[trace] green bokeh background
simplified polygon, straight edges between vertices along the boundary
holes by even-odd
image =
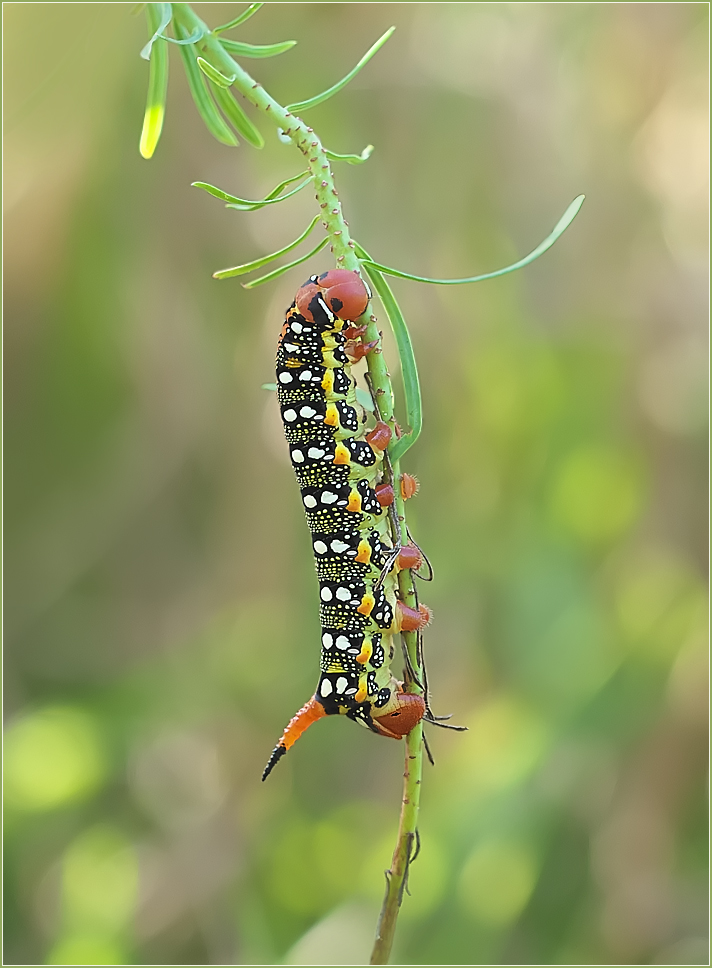
[[[423,594],[436,616],[426,641],[434,706],[469,726],[468,734],[430,733],[437,767],[425,771],[420,829],[423,845],[404,905],[392,960],[406,964],[706,964],[706,355],[707,4],[531,4],[269,4],[240,31],[251,42],[300,41],[282,58],[245,63],[281,102],[308,97],[337,80],[391,23],[397,34],[347,89],[308,117],[335,152],[377,147],[367,166],[337,168],[340,194],[354,235],[379,260],[428,275],[467,275],[509,263],[538,244],[578,192],[588,199],[571,229],[543,259],[515,275],[453,290],[393,282],[411,327],[423,385],[425,432],[405,463],[423,485],[410,506],[413,532],[433,562],[437,579]],[[198,178],[253,198],[299,170],[300,158],[259,119],[267,147],[228,149],[210,138],[192,106],[175,48],[164,136],[150,164],[137,154],[148,67],[138,58],[146,27],[127,4],[5,4],[6,150],[6,854],[5,964],[352,964],[367,961],[399,809],[402,749],[340,720],[318,724],[263,785],[259,773],[284,724],[314,688],[319,645],[316,587],[306,529],[268,382],[282,314],[301,279],[329,264],[322,258],[253,293],[210,272],[276,249],[300,233],[313,213],[308,194],[250,215],[231,211],[189,185]],[[238,4],[197,5],[212,26],[237,14]]]

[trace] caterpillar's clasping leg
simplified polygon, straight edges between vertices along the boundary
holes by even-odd
[[[412,544],[409,544],[402,547],[397,558],[397,563],[399,570],[411,569],[415,571],[420,567],[423,562],[423,557],[422,553],[418,547]]]
[[[431,612],[429,608],[421,603],[417,610],[412,608],[400,601],[397,602],[396,631],[406,632],[419,630],[428,625],[431,619]]]
[[[399,682],[399,688],[392,695],[390,700],[379,714],[372,717],[375,728],[382,735],[390,738],[399,739],[408,734],[423,717],[426,710],[425,702],[422,696],[415,694],[411,694],[403,692],[403,684]]]
[[[351,363],[356,363],[378,346],[378,340],[374,340],[367,343],[349,340],[345,343],[343,348],[346,355]]]
[[[322,704],[312,697],[297,713],[290,721],[284,731],[277,746],[273,750],[262,776],[262,781],[266,779],[278,761],[297,740],[310,725],[318,719],[327,715]]]

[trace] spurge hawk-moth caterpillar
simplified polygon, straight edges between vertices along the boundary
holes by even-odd
[[[370,293],[358,273],[335,268],[319,276],[312,276],[297,292],[280,333],[276,362],[277,392],[284,429],[311,536],[320,593],[321,673],[315,693],[288,723],[263,772],[263,780],[310,724],[327,715],[343,714],[381,735],[400,740],[422,719],[427,707],[422,696],[408,693],[389,669],[394,650],[392,635],[419,628],[427,622],[427,608],[416,612],[396,598],[396,576],[399,569],[419,567],[422,558],[416,546],[394,547],[388,520],[388,507],[394,500],[393,488],[384,478],[384,453],[392,435],[389,426],[379,419],[369,430],[365,412],[358,403],[350,365],[374,347],[361,341],[366,327],[354,325],[367,309]]]

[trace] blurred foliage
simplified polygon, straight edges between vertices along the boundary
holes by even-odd
[[[348,219],[374,258],[435,277],[486,271],[529,251],[578,192],[588,193],[583,213],[552,252],[519,274],[453,291],[394,281],[412,330],[423,385],[425,426],[407,466],[423,483],[412,511],[414,533],[436,566],[426,598],[436,614],[426,642],[435,707],[470,725],[468,734],[430,736],[437,763],[423,786],[422,854],[414,865],[393,961],[404,963],[703,964],[706,955],[705,343],[707,131],[707,7],[702,4],[269,4],[241,30],[249,43],[296,36],[298,48],[259,65],[258,78],[283,102],[328,88],[392,22],[398,29],[388,46],[346,90],[309,116],[335,152],[377,145],[369,164],[336,172]],[[9,4],[5,10],[6,253],[6,865],[5,964],[362,964],[369,949],[397,820],[402,750],[340,720],[321,724],[262,786],[260,771],[286,720],[311,692],[317,675],[318,611],[309,545],[269,382],[280,320],[296,286],[325,259],[250,294],[210,273],[284,246],[312,215],[306,196],[253,214],[229,212],[189,184],[201,178],[256,199],[294,171],[299,159],[259,120],[265,151],[219,146],[204,131],[178,70],[159,149],[148,165],[136,151],[146,86],[145,25],[125,4]],[[215,25],[243,9],[201,3],[200,15]]]

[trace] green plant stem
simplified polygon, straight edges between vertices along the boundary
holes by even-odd
[[[419,723],[406,738],[406,755],[404,775],[404,788],[398,834],[390,869],[386,873],[386,890],[378,922],[375,941],[370,960],[371,965],[384,965],[388,962],[394,938],[398,915],[407,883],[407,876],[416,836],[422,769],[422,723]]]
[[[384,965],[388,962],[394,938],[397,920],[406,887],[410,862],[416,841],[423,765],[423,725],[421,720],[405,738],[405,758],[404,779],[399,828],[390,868],[386,873],[386,889],[378,922],[375,941],[370,960],[371,965]],[[417,607],[417,598],[411,571],[399,572],[400,599],[411,607]],[[421,670],[418,662],[417,633],[403,633],[410,660],[416,675],[420,678]],[[405,524],[401,499],[396,503],[402,506],[396,509],[402,528]],[[396,464],[394,471],[396,491],[400,499],[399,472]],[[415,684],[410,684],[408,691],[422,693],[421,689]]]
[[[210,63],[226,77],[234,77],[233,86],[256,108],[284,132],[307,159],[309,170],[313,175],[323,223],[337,266],[356,271],[361,269],[335,187],[328,156],[319,138],[313,130],[272,98],[223,48],[218,36],[211,34],[206,26],[187,4],[175,3],[173,7],[175,19],[191,34],[196,28],[205,28],[207,34],[195,45]],[[398,836],[390,868],[386,873],[387,889],[379,919],[376,939],[371,959],[371,964],[387,964],[393,941],[398,914],[407,882],[408,867],[416,834],[422,771],[423,744],[421,723],[412,730],[405,740],[404,786]],[[362,320],[367,320],[366,342],[378,340],[377,346],[367,357],[368,370],[381,418],[389,425],[395,440],[394,396],[390,376],[382,352],[382,338],[375,316],[363,314]],[[392,483],[396,496],[395,507],[399,530],[405,543],[405,511],[400,489],[400,466],[397,460],[392,467]],[[401,600],[412,607],[417,607],[417,597],[411,571],[399,572],[398,583]],[[404,638],[411,664],[417,677],[421,677],[416,633],[405,633]],[[407,683],[408,691],[423,691],[414,683]]]
[[[421,722],[406,736],[404,781],[399,828],[390,868],[386,873],[386,890],[378,922],[370,963],[376,965],[387,964],[394,938],[398,915],[407,883],[408,869],[416,837],[423,763],[423,727]],[[396,427],[393,405],[394,401],[391,381],[381,349],[381,335],[375,317],[371,315],[364,339],[367,343],[377,339],[379,343],[367,357],[369,376],[375,395],[381,419],[388,424],[395,437]],[[401,472],[399,460],[392,464],[392,484],[396,497],[394,505],[401,541],[406,542],[404,501],[400,489]],[[417,608],[417,595],[411,571],[406,569],[398,574],[399,598],[411,608]],[[417,632],[402,633],[412,668],[421,681],[422,673],[419,663]],[[422,690],[416,683],[408,683],[408,691],[422,694]]]
[[[207,60],[225,76],[234,77],[233,86],[256,108],[285,133],[307,159],[309,169],[314,178],[316,198],[321,210],[322,222],[330,242],[337,265],[354,271],[360,268],[334,183],[331,167],[325,150],[319,138],[305,122],[291,113],[271,97],[224,49],[218,37],[211,34],[208,28],[187,4],[175,3],[173,7],[175,19],[191,33],[197,28],[203,28],[208,32],[195,46]]]

